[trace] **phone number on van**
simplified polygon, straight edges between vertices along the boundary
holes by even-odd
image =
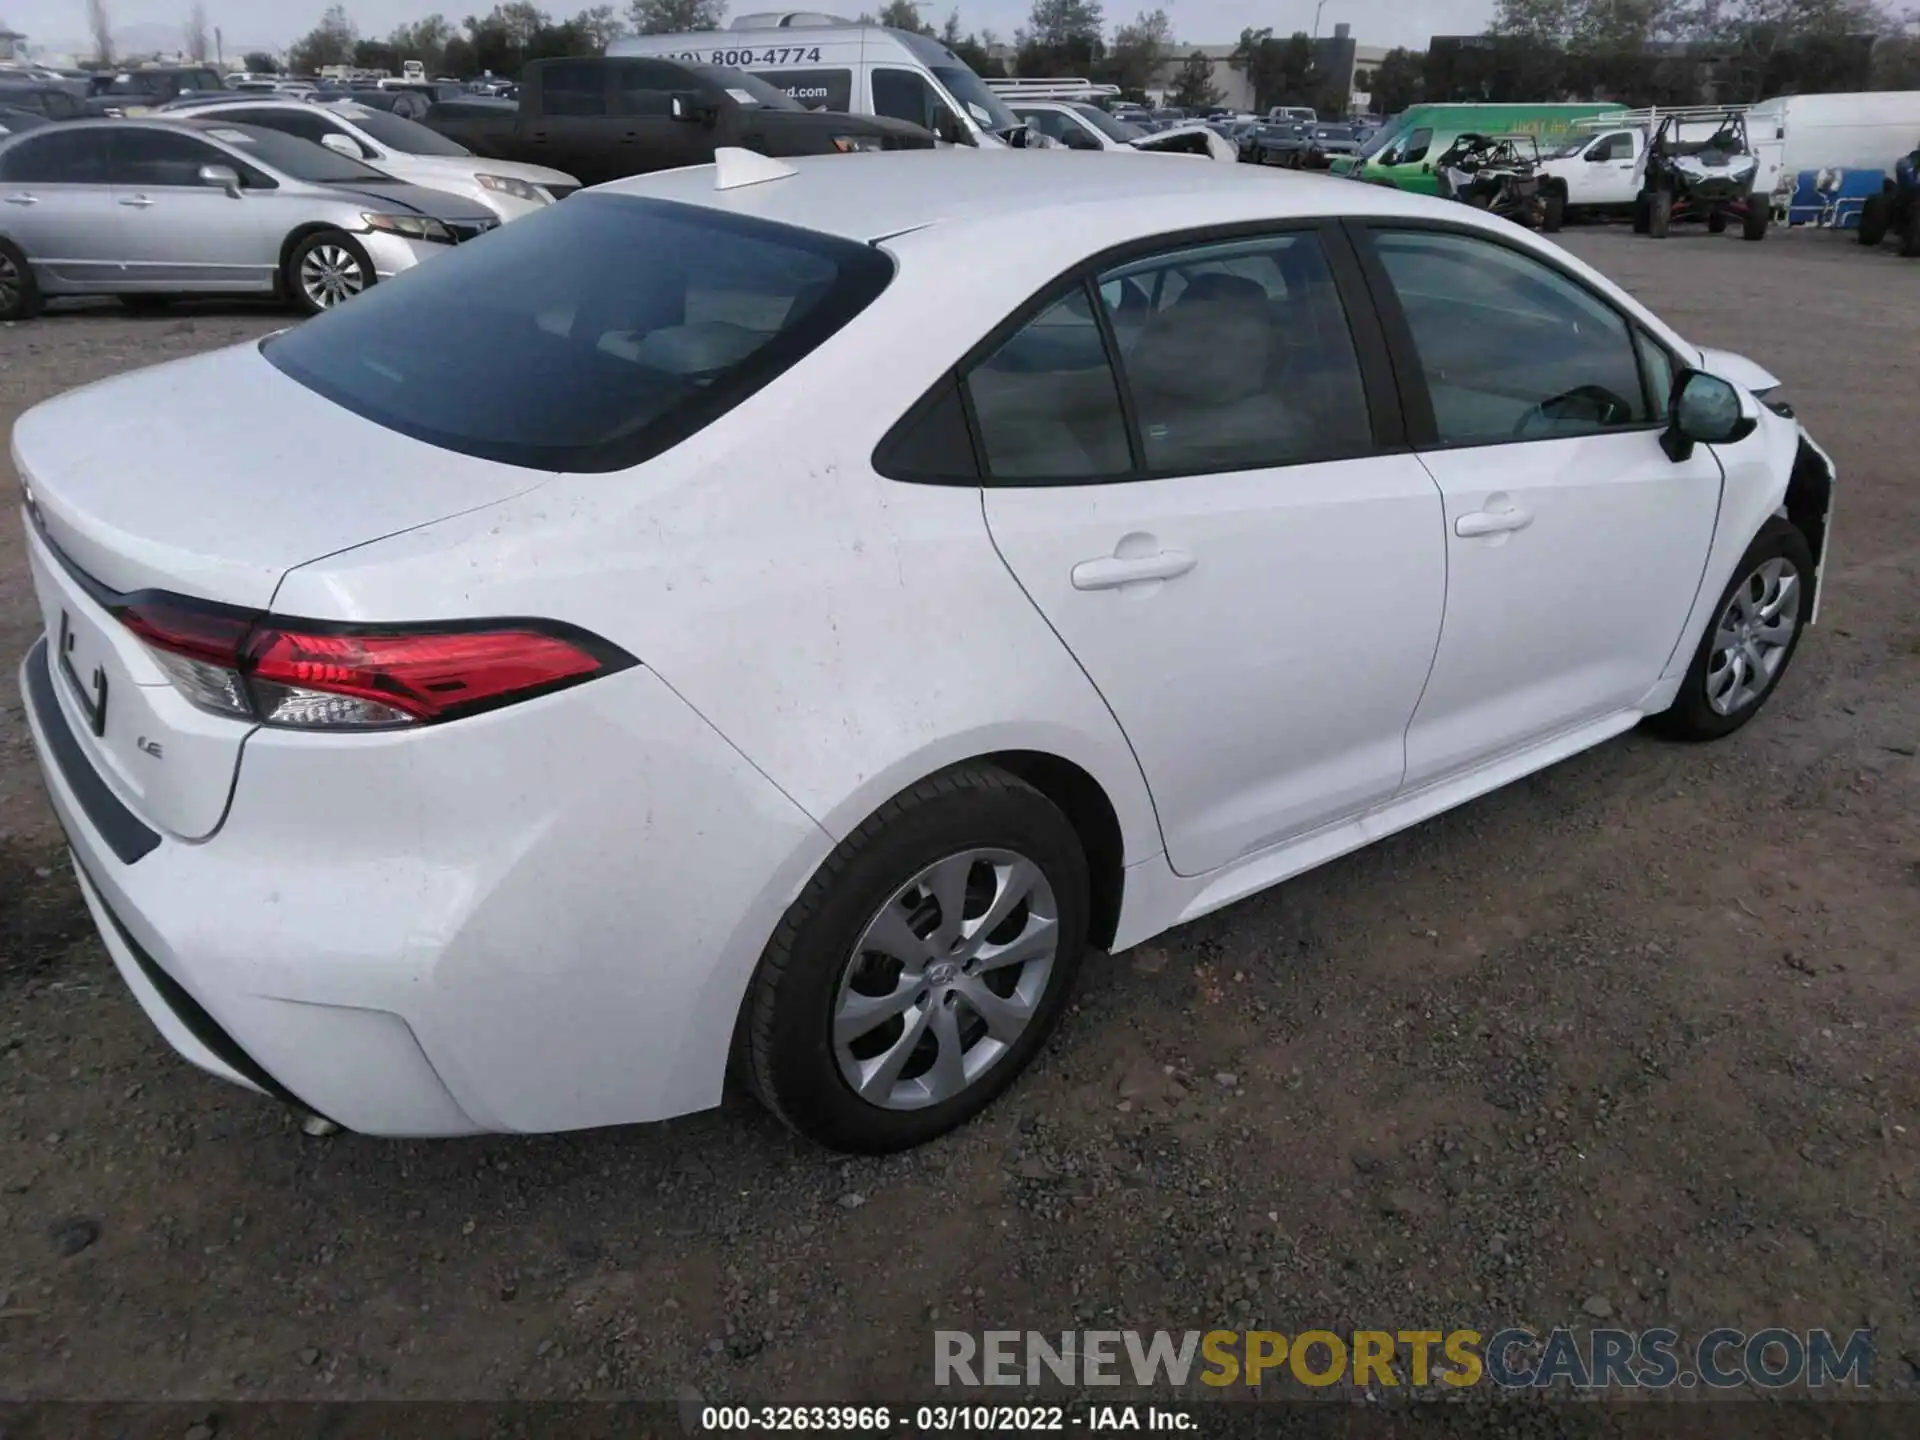
[[[673,59],[736,67],[816,62],[821,58],[820,47],[776,47],[763,50],[741,49],[718,49],[707,52],[688,51],[671,56]]]

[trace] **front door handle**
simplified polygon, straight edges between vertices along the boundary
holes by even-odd
[[[1530,526],[1534,518],[1531,512],[1517,507],[1493,511],[1475,512],[1463,515],[1456,520],[1455,531],[1458,536],[1468,538],[1501,534],[1522,530]]]
[[[1129,557],[1116,555],[1080,562],[1071,569],[1071,583],[1075,589],[1085,591],[1117,588],[1132,583],[1167,580],[1183,575],[1194,568],[1197,559],[1190,554],[1177,550],[1163,550],[1153,554]]]
[[[4,197],[5,203],[18,206],[31,206],[39,203],[39,197],[26,193],[16,193]]]
[[[123,206],[142,209],[152,207],[156,202],[150,198],[143,195],[123,197],[117,202]]]

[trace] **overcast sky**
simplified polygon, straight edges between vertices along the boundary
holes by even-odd
[[[1348,22],[1361,43],[1420,45],[1432,34],[1478,32],[1492,11],[1494,0],[1325,0],[1321,29],[1328,34],[1337,21]],[[1246,26],[1270,26],[1279,34],[1312,29],[1316,0],[1176,0],[1166,6],[1181,41],[1208,43],[1233,40]],[[210,21],[223,29],[228,43],[285,45],[314,27],[327,0],[206,0]],[[0,22],[44,45],[78,42],[87,35],[84,0],[0,0]],[[364,34],[382,35],[394,26],[438,11],[455,18],[492,8],[473,0],[347,0],[347,10]],[[1032,0],[962,0],[959,8],[964,29],[993,28],[1005,39],[1026,17]],[[107,0],[117,30],[132,25],[179,25],[187,15],[190,0]],[[855,15],[868,6],[860,0],[813,0],[818,9]],[[1106,5],[1109,23],[1128,18],[1142,6],[1135,0]],[[952,0],[923,0],[923,13],[936,23],[943,20]],[[777,7],[765,0],[734,0],[730,10],[739,14]],[[582,8],[583,0],[551,0],[542,7],[567,15]]]

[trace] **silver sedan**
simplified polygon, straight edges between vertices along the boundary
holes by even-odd
[[[207,119],[75,121],[0,140],[0,321],[27,318],[51,295],[116,295],[135,305],[181,295],[278,294],[311,313],[330,308],[375,284],[498,226],[498,217],[473,201],[397,181],[357,161],[283,133]]]

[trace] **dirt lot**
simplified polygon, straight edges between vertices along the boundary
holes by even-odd
[[[1587,1324],[1876,1329],[1879,1392],[1920,1390],[1920,831],[1920,512],[1912,479],[1920,346],[1920,269],[1827,236],[1777,235],[1759,247],[1690,233],[1660,245],[1613,230],[1567,238],[1698,340],[1746,352],[1774,369],[1844,475],[1827,609],[1765,716],[1712,749],[1628,737],[1109,963],[1090,962],[1077,1008],[1035,1070],[983,1122],[918,1154],[848,1163],[796,1143],[749,1104],[641,1130],[419,1144],[303,1137],[285,1112],[176,1061],[135,1007],[91,931],[40,789],[11,677],[0,692],[0,1394],[18,1397],[563,1397],[620,1394],[762,1399],[900,1397],[926,1391],[934,1327],[1332,1329]],[[107,308],[0,329],[0,426],[41,397],[117,371],[263,333],[283,318],[231,309],[137,320]],[[37,631],[15,519],[0,521],[0,651],[12,665]]]

